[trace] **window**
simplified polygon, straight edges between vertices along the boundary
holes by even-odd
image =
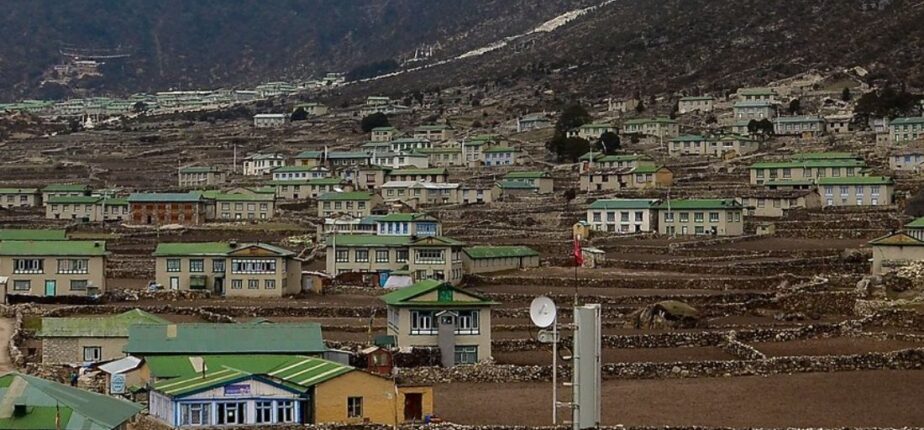
[[[83,360],[86,362],[95,362],[101,360],[101,347],[95,346],[84,346],[83,349]]]
[[[218,409],[217,424],[244,424],[246,421],[246,402],[228,402],[226,403],[218,403]]]
[[[189,259],[189,271],[195,273],[200,273],[204,272],[204,259]]]
[[[357,262],[368,262],[369,260],[369,251],[366,249],[358,249],[354,251],[354,261]]]
[[[29,274],[44,273],[43,266],[43,259],[14,259],[14,273],[23,274]]]
[[[408,260],[408,255],[409,251],[405,249],[403,250],[396,250],[396,262],[399,263],[406,263]]]
[[[259,280],[255,279],[251,279],[249,280],[248,281],[248,289],[258,289],[259,287]]]
[[[456,323],[456,327],[455,334],[460,335],[475,335],[479,334],[479,311],[475,310],[470,310],[466,311],[460,311]]]
[[[210,417],[211,403],[182,403],[180,406],[181,424],[194,426],[197,425],[210,425]]]
[[[689,213],[687,212],[681,212],[680,215],[680,221],[681,223],[685,223],[689,222]]]
[[[225,271],[225,260],[223,259],[213,259],[212,264],[213,262],[213,272],[216,273],[224,273]]]
[[[840,186],[840,192],[841,196],[845,196],[849,194],[849,186]]]
[[[434,319],[433,312],[429,311],[411,311],[411,335],[433,335],[437,334],[437,330],[434,324]]]
[[[695,212],[694,215],[694,222],[698,223],[702,223],[704,220],[704,213],[702,212]]]
[[[455,349],[454,358],[455,364],[474,364],[478,362],[477,346],[456,346]]]
[[[14,280],[13,285],[14,292],[15,291],[27,291],[31,290],[31,281],[29,280]]]
[[[388,263],[390,259],[389,252],[388,250],[376,250],[376,263]]]
[[[255,419],[256,423],[262,423],[267,424],[272,423],[272,413],[273,405],[272,401],[255,401]]]
[[[672,212],[666,212],[665,215],[665,222],[671,223],[674,222],[674,213]]]
[[[635,221],[638,222],[642,222],[643,220],[643,212],[640,211],[636,211],[635,214]]]
[[[623,222],[628,222],[629,220],[629,212],[620,212],[620,221]]]
[[[717,212],[710,212],[709,215],[709,220],[711,223],[715,223],[719,222],[719,213]]]
[[[58,259],[58,274],[84,274],[88,273],[88,259]]]
[[[695,230],[694,230],[696,235],[700,235],[704,234],[704,227],[702,226],[695,226]]]
[[[88,285],[88,281],[86,280],[71,280],[70,283],[70,289],[73,291],[84,291],[86,290]]]
[[[294,402],[290,400],[278,400],[277,403],[277,422],[284,423],[290,423],[295,421],[295,411]],[[360,410],[361,412],[361,405]]]
[[[232,273],[253,274],[271,274],[276,272],[276,259],[232,259]]]
[[[876,185],[872,185],[874,186],[871,186],[871,194],[874,196],[878,196],[880,193],[880,186]]]
[[[337,250],[336,253],[335,257],[335,261],[339,263],[344,263],[349,262],[349,251],[347,250]]]
[[[833,194],[833,186],[825,186],[825,195],[829,195],[829,196]]]
[[[231,288],[234,289],[242,289],[243,287],[243,280],[237,279],[233,279],[235,280],[231,280]]]
[[[276,281],[272,279],[266,279],[264,282],[264,288],[267,289],[275,289],[276,287]]]
[[[791,178],[791,169],[789,168],[783,168],[783,178]]]
[[[363,418],[363,397],[347,397],[347,418]]]
[[[180,259],[167,259],[166,262],[166,268],[167,272],[179,272],[181,271],[180,264]]]
[[[431,264],[441,264],[445,262],[442,249],[421,249],[416,251],[416,255],[415,260],[416,263]]]
[[[599,212],[594,212],[593,215],[593,222],[601,222],[601,213]]]

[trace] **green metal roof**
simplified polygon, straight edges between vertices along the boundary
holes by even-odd
[[[664,166],[642,165],[635,167],[632,171],[633,174],[648,174],[655,173],[660,170],[667,168]]]
[[[0,194],[36,194],[40,192],[37,188],[0,188]]]
[[[41,331],[36,335],[39,337],[128,337],[128,327],[137,324],[165,324],[169,321],[138,309],[134,309],[117,315],[98,317],[87,317],[43,318]]]
[[[366,192],[332,192],[323,194],[318,197],[318,201],[367,201],[372,199],[373,195]]]
[[[299,153],[293,158],[298,159],[319,159],[323,158],[323,151],[303,151]]]
[[[792,160],[808,160],[839,159],[856,160],[860,158],[856,154],[848,152],[808,152],[804,153],[799,153],[792,156]]]
[[[461,289],[450,284],[435,280],[424,280],[381,296],[380,299],[390,306],[395,306],[399,307],[408,306],[429,306],[452,307],[469,307],[486,306],[498,304],[473,292]],[[451,291],[451,294],[441,295],[442,299],[435,302],[411,301],[415,298],[436,290]],[[455,294],[461,294],[472,297],[477,300],[455,300]]]
[[[264,243],[239,243],[233,247],[230,242],[183,242],[181,243],[159,243],[154,251],[153,256],[158,257],[165,257],[174,256],[178,257],[191,256],[224,256],[235,251],[252,247],[258,247],[283,256],[295,255],[294,253],[283,248]]]
[[[410,244],[410,236],[390,236],[341,234],[335,235],[327,241],[328,247],[335,245],[338,247],[404,247]]]
[[[489,148],[482,151],[485,153],[513,153],[518,151],[517,149],[510,147],[492,147],[494,148]]]
[[[17,373],[9,373],[0,377],[0,400],[11,408],[15,404],[23,404],[27,406],[25,416],[0,417],[0,429],[23,429],[46,430],[58,428],[62,430],[111,430],[119,427],[143,409],[141,405],[112,397],[68,386],[29,375]]]
[[[890,185],[894,183],[892,179],[888,177],[878,176],[850,176],[848,177],[825,177],[817,179],[817,184],[821,186],[828,185]]]
[[[79,184],[51,184],[46,186],[40,190],[44,193],[53,192],[84,192],[89,190],[89,187],[87,185]]]
[[[91,196],[52,196],[48,198],[46,203],[51,204],[94,204],[98,202],[102,199],[101,197]]]
[[[532,184],[524,181],[512,180],[505,180],[503,181],[498,181],[496,184],[499,188],[504,189],[519,189],[538,190],[538,186]]]
[[[625,122],[626,125],[642,125],[651,123],[670,124],[676,124],[676,121],[667,117],[658,117],[656,118],[642,118],[632,119]]]
[[[511,172],[507,173],[504,177],[506,179],[534,179],[545,178],[549,177],[548,172],[538,171],[523,171],[519,172]]]
[[[691,142],[704,141],[707,139],[701,135],[683,135],[671,139],[672,142]]]
[[[539,256],[538,252],[526,246],[473,246],[462,249],[471,259],[509,258]]]
[[[924,116],[920,117],[902,117],[893,119],[890,123],[890,125],[909,125],[924,124]]]
[[[397,169],[391,171],[387,174],[391,176],[402,175],[446,175],[448,171],[444,168],[406,168],[404,169]]]
[[[742,205],[733,199],[682,199],[678,200],[666,200],[661,202],[656,208],[660,210],[681,210],[704,209],[742,209]]]
[[[905,225],[905,227],[910,228],[924,228],[924,217],[920,217]]]
[[[288,173],[309,172],[318,170],[318,166],[296,165],[294,166],[281,166],[276,168],[271,171],[273,173]]]
[[[772,162],[764,162],[752,164],[749,169],[764,169],[787,168],[817,168],[840,167],[866,167],[865,161],[850,159],[808,159],[810,160],[796,161]]]
[[[652,209],[658,204],[659,200],[655,199],[604,199],[602,200],[597,200],[590,205],[589,209],[598,209],[602,210],[617,209]]]
[[[7,240],[31,241],[48,240],[67,240],[66,230],[38,229],[0,229],[0,241]]]
[[[201,193],[191,192],[187,193],[133,193],[128,198],[129,203],[138,203],[183,202],[200,202],[202,198]]]
[[[377,219],[377,221],[389,222],[412,221],[426,220],[427,221],[438,221],[437,219],[425,213],[391,213]]]
[[[633,161],[646,160],[652,160],[648,157],[643,155],[637,154],[613,154],[609,155],[605,155],[594,161],[603,163],[608,162]]]
[[[123,350],[127,353],[144,355],[183,354],[303,354],[322,353],[327,350],[322,338],[321,326],[316,323],[227,324],[195,324],[153,325],[137,325],[129,327],[129,341]],[[171,336],[168,332],[175,327],[175,336]]]
[[[28,256],[32,257],[47,256],[104,256],[106,252],[105,242],[101,241],[54,240],[40,240],[36,241],[16,240],[5,240],[0,242],[0,255],[5,256]]]

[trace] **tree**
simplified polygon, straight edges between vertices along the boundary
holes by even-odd
[[[906,214],[916,218],[924,216],[924,188],[916,193],[907,201],[906,211],[905,209]]]
[[[646,107],[643,101],[639,98],[638,100],[637,98],[637,103],[635,109],[638,114],[640,114],[645,111]]]
[[[307,119],[308,118],[308,114],[304,107],[298,107],[291,115],[291,121],[303,121]]]
[[[871,118],[894,118],[913,114],[921,97],[907,92],[903,89],[897,90],[890,86],[888,86],[880,91],[866,93],[859,97],[856,104],[855,113],[855,117],[858,123],[864,124]]]
[[[576,190],[573,188],[568,188],[563,192],[563,196],[566,202],[570,202],[576,198],[577,194]]]
[[[590,148],[590,144],[587,140],[577,137],[572,137],[568,138],[563,135],[556,134],[548,143],[547,147],[551,152],[555,154],[557,161],[562,162],[576,162],[578,158],[588,152]]]
[[[606,154],[610,154],[615,152],[621,149],[621,141],[619,135],[615,133],[609,131],[602,134],[596,143],[596,148],[600,151]]]
[[[849,87],[844,87],[841,96],[842,101],[847,102],[848,102],[852,99],[852,95]]]
[[[562,112],[556,124],[555,128],[556,134],[560,134],[564,135],[568,131],[590,122],[592,118],[586,109],[579,104],[573,104],[566,107]]]
[[[361,129],[367,133],[372,131],[372,129],[380,127],[386,127],[391,126],[388,117],[383,113],[377,112],[362,118],[361,123]]]
[[[137,101],[132,107],[132,112],[135,113],[142,113],[148,110],[148,108],[147,104],[141,101]]]
[[[749,134],[757,136],[764,138],[774,135],[774,130],[773,123],[765,118],[759,121],[755,120],[750,120],[747,127]]]
[[[800,100],[797,98],[791,100],[788,108],[790,115],[795,115],[800,113],[801,111],[801,104]]]

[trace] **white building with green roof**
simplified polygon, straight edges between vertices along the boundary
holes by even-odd
[[[600,199],[593,202],[587,210],[586,220],[592,230],[626,234],[633,233],[650,233],[656,231],[656,207],[660,200],[655,199]]]
[[[491,273],[540,267],[540,253],[526,246],[471,246],[463,249],[463,263],[467,274]]]
[[[351,191],[349,192],[332,192],[323,194],[317,197],[318,203],[318,216],[322,218],[328,218],[343,214],[348,214],[356,218],[361,218],[370,215],[373,208],[377,205],[382,203],[382,197],[373,193],[358,191]]]
[[[877,206],[893,204],[894,182],[891,178],[880,176],[855,176],[851,177],[823,177],[816,180],[822,200],[824,206]]]
[[[924,136],[924,116],[919,117],[906,117],[896,118],[889,122],[889,133],[890,139],[893,144],[897,144],[906,143],[920,139]]]
[[[507,173],[503,178],[504,181],[517,181],[527,183],[536,187],[537,187],[539,194],[549,194],[553,192],[554,186],[554,180],[548,172],[542,171],[513,171]]]
[[[671,236],[741,236],[744,232],[744,206],[735,199],[667,199],[661,201],[656,207],[658,218],[657,222],[659,234]]]
[[[689,96],[683,97],[678,101],[678,114],[685,114],[695,112],[701,112],[703,113],[712,112],[714,109],[715,98],[711,96]]]
[[[627,120],[623,126],[623,134],[632,135],[649,136],[666,140],[675,137],[679,135],[679,125],[677,121],[666,117],[657,117],[655,118],[639,118]]]
[[[772,161],[755,163],[749,166],[750,180],[751,185],[761,185],[767,182],[784,180],[799,180],[812,179],[862,176],[866,174],[867,166],[865,161],[854,159],[844,159],[814,158],[812,159],[796,159],[788,161]]]
[[[17,208],[23,208],[34,207],[40,205],[42,200],[42,195],[37,188],[8,187],[4,187],[0,189],[0,208],[6,209]]]
[[[58,240],[43,240],[39,241],[21,240],[0,240],[0,277],[7,277],[6,295],[24,295],[44,297],[67,296],[86,296],[105,292],[106,287],[105,264],[107,253],[104,241]]]
[[[405,271],[410,273],[414,280],[434,279],[455,284],[461,282],[464,272],[462,257],[463,243],[444,236],[430,236],[420,237],[397,235],[359,235],[337,234],[327,238],[326,270],[330,275],[338,275],[353,272],[377,275],[380,285],[384,285],[390,273],[397,271]]]
[[[615,125],[608,123],[588,123],[580,126],[572,130],[566,132],[567,137],[576,137],[593,142],[599,139],[603,134],[608,132],[613,133],[617,133],[618,129]]]

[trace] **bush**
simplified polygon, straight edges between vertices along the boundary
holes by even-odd
[[[387,127],[391,125],[388,118],[385,114],[378,112],[380,113],[375,113],[362,118],[361,123],[361,127],[364,132],[368,133],[372,131],[372,129],[380,127]]]

